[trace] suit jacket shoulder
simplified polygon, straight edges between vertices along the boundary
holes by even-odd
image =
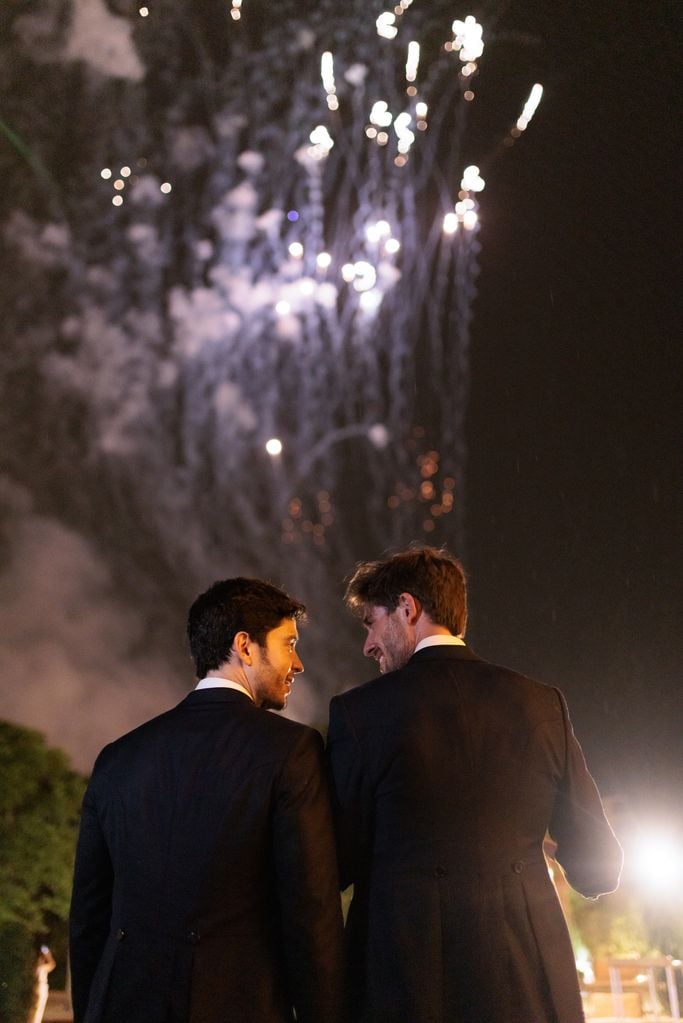
[[[557,689],[506,667],[479,658],[469,647],[445,645],[428,647],[414,654],[404,667],[377,677],[334,698],[331,703],[331,714],[335,717],[342,712],[360,726],[376,719],[375,712],[380,716],[386,714],[389,708],[398,708],[427,700],[430,704],[438,688],[460,685],[476,694],[482,702],[508,703],[541,720],[548,718],[561,722],[563,698]]]
[[[93,776],[114,768],[123,758],[130,769],[130,757],[146,756],[152,745],[170,741],[172,735],[187,734],[194,726],[196,730],[232,731],[242,728],[262,740],[256,745],[273,760],[283,756],[287,750],[305,739],[322,747],[322,737],[317,730],[309,726],[257,708],[245,695],[231,689],[218,688],[192,691],[176,706],[143,723],[104,747],[95,762]]]

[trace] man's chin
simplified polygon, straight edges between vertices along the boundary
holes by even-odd
[[[379,662],[379,671],[380,675],[386,674],[405,667],[410,659],[411,654],[407,654],[404,656],[400,656],[396,658],[390,658],[382,657]]]

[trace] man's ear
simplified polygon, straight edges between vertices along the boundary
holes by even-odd
[[[248,633],[244,631],[240,631],[235,635],[232,648],[235,652],[243,664],[248,665],[252,665],[252,652],[251,654],[252,641]]]
[[[410,625],[415,625],[421,614],[422,610],[420,603],[413,595],[407,592],[404,592],[399,595],[398,608],[406,623]]]

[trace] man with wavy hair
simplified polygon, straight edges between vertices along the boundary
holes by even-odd
[[[331,700],[328,744],[342,886],[355,885],[347,923],[350,1015],[355,1023],[574,1023],[584,1018],[568,929],[542,851],[547,832],[557,845],[556,857],[574,888],[590,898],[616,888],[623,859],[570,723],[561,692],[477,657],[464,641],[467,618],[466,583],[461,563],[444,551],[423,546],[359,566],[347,587],[346,602],[367,630],[363,653],[379,661],[380,677]]]

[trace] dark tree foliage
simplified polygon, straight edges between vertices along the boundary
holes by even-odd
[[[56,949],[64,949],[69,905],[73,860],[79,813],[85,780],[70,768],[67,757],[62,751],[48,747],[40,733],[0,720],[0,1019],[5,1023],[26,1020],[33,981],[32,972],[39,946],[43,942]]]

